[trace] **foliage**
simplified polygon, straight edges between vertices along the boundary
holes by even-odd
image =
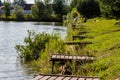
[[[71,1],[70,6],[72,11],[72,8],[77,8],[79,4],[81,1],[82,0],[72,0],[72,3]]]
[[[100,15],[100,10],[99,3],[97,1],[93,0],[83,0],[80,2],[79,3],[78,7],[77,7],[79,12],[84,16],[88,18],[90,18],[95,17]]]
[[[101,6],[101,10],[102,14],[106,17],[113,17],[120,18],[120,14],[119,16],[120,10],[120,6],[119,8],[120,4],[120,1],[118,0],[100,0]]]
[[[64,25],[67,26],[72,23],[73,23],[75,18],[78,17],[80,17],[81,16],[79,12],[78,12],[76,8],[73,8],[71,12],[67,14],[68,15],[64,17]]]
[[[32,32],[28,31],[28,37],[27,37],[24,39],[25,45],[17,45],[16,48],[17,51],[20,52],[20,57],[25,59],[25,61],[29,61],[36,60],[41,57],[41,54],[44,53],[50,54],[51,53],[62,53],[63,51],[64,46],[63,48],[63,42],[61,38],[56,34],[52,34],[52,35],[45,33],[34,34],[36,33],[34,32]]]
[[[11,1],[8,0],[4,1],[4,5],[3,3],[4,7],[4,12],[6,19],[9,15],[10,17],[10,2]]]
[[[24,14],[23,9],[21,6],[17,5],[14,7],[14,12],[16,19],[21,20],[24,18]]]
[[[85,35],[89,36],[93,36],[95,38],[91,39],[87,39],[93,42],[91,45],[87,45],[87,49],[89,50],[90,54],[93,54],[91,55],[96,56],[96,61],[94,61],[94,62],[90,64],[86,64],[82,66],[80,72],[84,69],[86,72],[87,70],[87,75],[84,71],[83,74],[83,75],[94,76],[99,76],[103,79],[101,80],[114,80],[118,78],[119,78],[120,74],[119,71],[120,73],[120,66],[119,62],[120,58],[119,59],[120,53],[120,36],[119,38],[120,34],[120,28],[114,25],[117,21],[113,19],[114,20],[108,20],[101,18],[97,18],[93,19],[90,19],[86,24],[86,28],[87,28],[91,31]]]
[[[32,14],[34,18],[34,19],[41,20],[48,20],[49,19],[50,20],[51,19],[52,11],[52,4],[51,6],[50,1],[45,1],[45,5],[42,1],[36,0],[34,5],[32,6],[31,11],[32,9]]]
[[[20,5],[18,6],[24,7],[24,6],[26,3],[26,1],[24,0],[13,0],[13,5],[15,6],[16,5]]]
[[[32,6],[31,11],[32,9],[32,14],[35,19],[41,20],[44,16],[45,14],[44,15],[45,11],[44,12],[45,8],[45,4],[44,6],[43,2],[37,0],[35,3],[36,4]]]
[[[64,15],[68,13],[64,11],[66,11],[65,6],[65,1],[63,0],[53,0],[53,9],[55,13],[56,14],[60,17],[61,17]],[[66,6],[66,8],[67,8],[67,7]]]

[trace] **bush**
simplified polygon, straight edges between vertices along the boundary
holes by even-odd
[[[50,54],[48,53],[62,53],[63,51],[62,52],[63,48],[62,50],[63,46],[63,40],[56,34],[52,34],[52,35],[45,33],[43,33],[35,34],[34,30],[33,32],[29,31],[28,30],[28,35],[24,40],[25,45],[17,45],[16,48],[17,52],[19,52],[19,56],[26,61],[38,60],[36,59],[40,58],[41,54],[46,52],[46,53]]]

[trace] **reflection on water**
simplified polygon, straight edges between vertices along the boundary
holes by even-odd
[[[28,80],[34,77],[32,76],[37,73],[36,72],[35,69],[28,65],[23,63],[20,63],[20,62],[17,57],[18,56],[14,47],[15,47],[15,45],[19,44],[23,44],[24,37],[27,36],[27,30],[33,30],[37,33],[42,32],[50,33],[51,34],[52,32],[56,32],[61,34],[63,38],[66,36],[66,28],[62,26],[56,26],[55,23],[45,23],[45,26],[43,22],[42,23],[38,25],[33,25],[37,23],[35,22],[0,22],[0,80]]]
[[[32,24],[37,25],[53,25],[54,27],[54,25],[58,26],[62,26],[62,23],[58,22],[35,22]]]

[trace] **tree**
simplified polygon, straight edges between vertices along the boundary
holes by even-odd
[[[60,17],[63,17],[61,16],[65,14],[64,11],[64,0],[54,0],[53,3],[53,9],[55,13],[56,14]]]
[[[44,18],[45,14],[45,6],[43,2],[38,0],[35,0],[35,5],[31,6],[33,7],[31,8],[33,17],[38,20],[42,20]]]
[[[18,5],[22,7],[25,7],[23,6],[27,3],[26,2],[25,0],[14,0],[13,3],[14,7],[16,5]]]
[[[120,10],[120,0],[100,0],[101,4],[101,10],[102,14],[106,17],[113,17],[120,18],[120,14],[119,16]]]
[[[70,6],[72,11],[72,8],[77,8],[77,7],[79,4],[81,0],[72,0]]]
[[[45,15],[47,16],[44,16],[48,19],[49,18],[50,19],[53,11],[52,6],[51,2],[52,4],[52,0],[44,0],[45,8]]]
[[[14,7],[14,13],[16,17],[16,19],[20,20],[24,18],[24,14],[23,9],[21,6],[17,5]]]
[[[6,19],[9,15],[10,17],[10,2],[11,1],[7,0],[5,1],[4,2],[4,6],[3,4],[4,8],[4,12]]]
[[[100,15],[100,8],[98,2],[94,0],[84,0],[80,2],[79,1],[78,10],[81,14],[82,15],[85,17],[90,18],[95,17]]]

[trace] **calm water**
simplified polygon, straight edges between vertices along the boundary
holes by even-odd
[[[30,66],[29,68],[26,64],[21,64],[17,57],[17,55],[16,51],[14,47],[18,44],[22,44],[25,36],[27,36],[27,30],[34,30],[36,33],[41,32],[51,33],[54,32],[60,33],[63,38],[66,36],[66,28],[61,26],[55,26],[55,23],[45,23],[29,22],[0,22],[0,80],[31,80],[29,79],[33,78],[33,74],[31,73],[28,74],[29,71],[32,70]]]

